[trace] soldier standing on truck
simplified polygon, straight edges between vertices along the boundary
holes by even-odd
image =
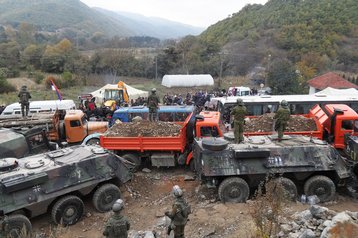
[[[27,86],[25,85],[23,85],[20,90],[18,95],[19,99],[19,103],[21,104],[21,109],[22,115],[23,117],[28,116],[29,108],[29,99],[31,99],[31,95],[30,94],[27,90]]]
[[[288,107],[288,104],[286,100],[282,100],[280,104],[280,106],[276,113],[274,117],[275,123],[275,131],[279,132],[278,133],[278,141],[281,141],[283,137],[283,134],[286,128],[288,122],[290,118],[290,111]]]
[[[235,143],[240,143],[244,141],[244,135],[243,137],[244,129],[244,123],[245,117],[247,113],[246,106],[245,108],[243,100],[239,98],[238,100],[237,98],[237,106],[235,106],[231,112],[231,114],[234,118],[234,131]]]
[[[174,231],[174,238],[184,238],[184,234],[185,226],[188,220],[188,217],[191,212],[191,208],[190,206],[184,198],[183,196],[183,192],[179,186],[175,185],[174,187],[173,185],[172,193],[175,199],[175,201],[172,207],[172,211],[170,213],[169,211],[165,212],[165,215],[169,217],[171,220],[171,222],[168,228],[167,232],[168,236],[173,229]]]
[[[152,92],[151,95],[149,95],[147,102],[147,103],[149,110],[149,120],[152,121],[156,121],[157,117],[157,113],[159,105],[160,99],[159,101],[159,97],[156,94],[156,89],[154,88],[150,91]]]
[[[127,238],[128,236],[128,231],[130,228],[130,224],[127,218],[121,214],[122,209],[123,210],[124,206],[124,202],[122,199],[118,199],[113,205],[112,207],[112,211],[114,212],[113,216],[109,219],[105,225],[105,229],[103,233],[104,236],[108,238]]]

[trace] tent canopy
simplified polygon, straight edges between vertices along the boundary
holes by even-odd
[[[91,96],[96,97],[96,102],[98,103],[102,103],[104,98],[104,93],[106,89],[118,89],[118,84],[106,84],[106,85],[99,89],[90,93],[93,95]],[[128,85],[124,83],[125,86],[129,97],[129,100],[133,99],[134,100],[138,98],[139,97],[148,97],[148,92],[146,91],[140,90]]]
[[[314,94],[316,94],[321,95],[319,94],[332,95],[358,95],[358,91],[357,90],[353,88],[345,89],[337,89],[330,87],[328,87]]]
[[[164,76],[162,80],[162,85],[170,88],[171,87],[184,87],[205,86],[209,86],[214,85],[214,81],[213,77],[209,74],[197,74],[193,75],[164,75]]]

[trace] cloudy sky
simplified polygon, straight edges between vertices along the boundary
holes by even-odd
[[[159,17],[195,26],[207,27],[229,16],[230,14],[238,12],[241,8],[248,4],[258,3],[265,4],[268,0],[80,0],[90,7],[98,7],[114,11],[122,11],[136,13],[147,16],[152,16]]]

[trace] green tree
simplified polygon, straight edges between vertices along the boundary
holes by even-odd
[[[268,73],[267,80],[268,85],[272,88],[272,93],[280,95],[287,94],[295,94],[299,93],[303,91],[303,86],[299,84],[298,78],[299,76],[294,66],[290,61],[286,60],[276,60],[272,65]]]

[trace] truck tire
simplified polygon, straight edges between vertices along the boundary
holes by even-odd
[[[237,177],[231,177],[226,179],[219,185],[218,192],[219,197],[222,202],[241,203],[246,202],[249,196],[250,192],[250,191],[249,187],[247,183],[244,179]]]
[[[86,145],[100,145],[100,140],[97,138],[91,138],[93,139],[89,139],[86,143]]]
[[[18,214],[14,214],[16,215],[9,215],[7,218],[7,224],[8,234],[7,232],[8,237],[14,237],[12,238],[22,237],[26,237],[30,235],[31,234],[32,226],[30,221],[26,216]]]
[[[336,188],[334,182],[329,178],[326,176],[318,175],[310,178],[305,182],[304,187],[304,193],[308,196],[315,195],[319,198],[320,202],[326,202],[334,199]]]
[[[105,184],[101,186],[95,191],[95,192],[92,199],[93,204],[97,211],[102,212],[107,212],[111,210],[113,205],[115,201],[121,197],[121,194],[119,189],[116,185],[112,184]]]
[[[295,184],[291,179],[283,177],[279,177],[281,178],[274,179],[274,182],[281,184],[281,185],[283,189],[285,198],[289,199],[291,201],[296,201],[296,200],[298,196],[297,188]]]
[[[225,140],[221,138],[205,138],[202,140],[202,144],[203,148],[214,151],[221,151],[225,149],[226,149],[227,145],[228,145],[228,141]]]
[[[124,154],[122,157],[132,163],[133,163],[133,167],[131,168],[132,172],[137,172],[139,169],[141,165],[141,160],[138,155],[132,154]]]
[[[82,200],[78,197],[73,195],[69,195],[64,197],[63,197],[57,201],[54,205],[52,209],[51,215],[52,219],[56,224],[60,224],[64,226],[75,225],[82,216],[84,212],[84,204]]]

